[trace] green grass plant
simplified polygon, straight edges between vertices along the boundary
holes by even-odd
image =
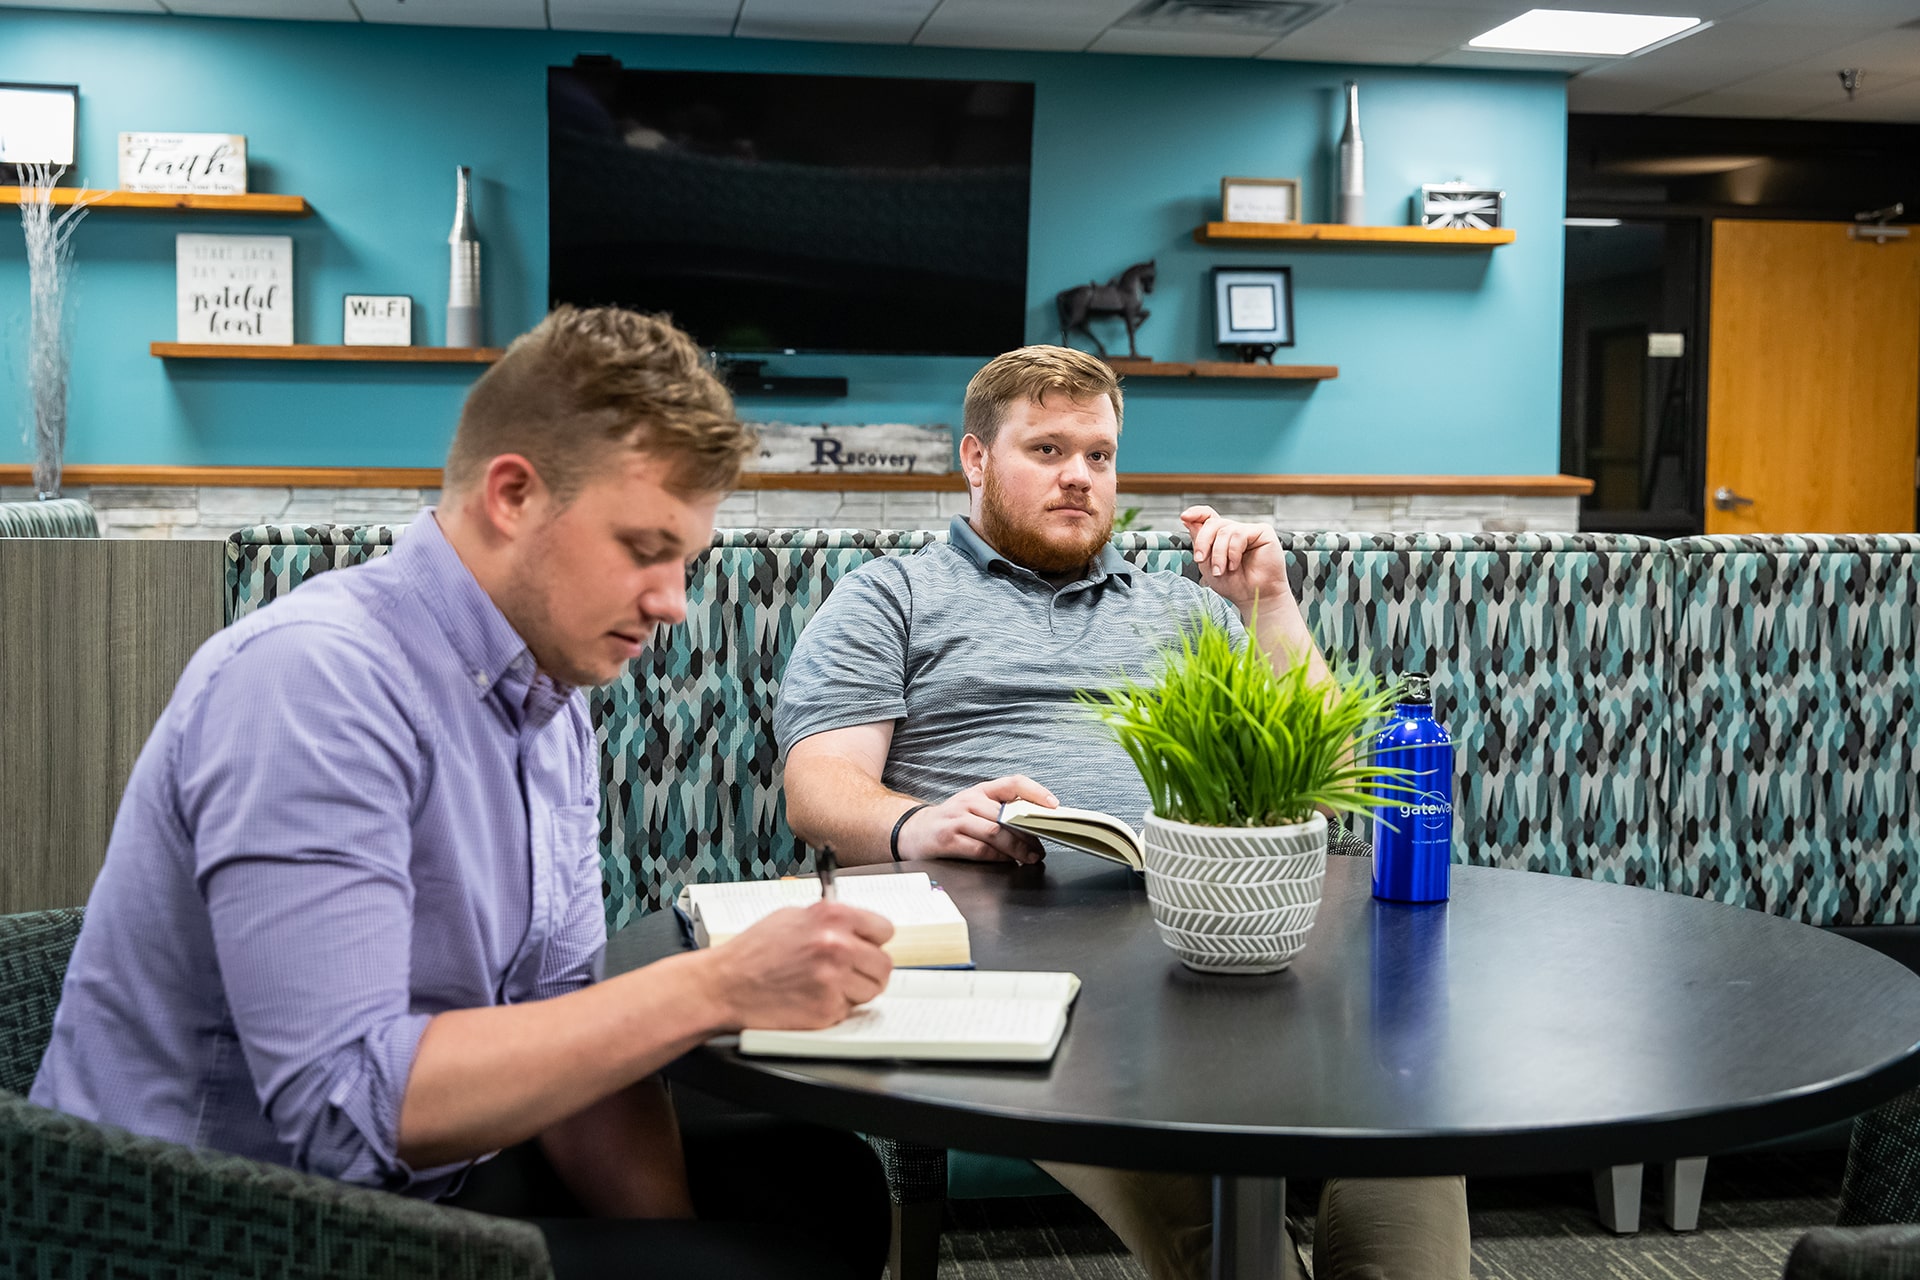
[[[1318,808],[1338,813],[1365,813],[1407,787],[1399,782],[1408,772],[1377,764],[1369,752],[1368,730],[1390,713],[1399,688],[1365,672],[1336,671],[1316,683],[1302,660],[1277,673],[1253,634],[1237,647],[1230,631],[1218,621],[1202,614],[1184,636],[1180,648],[1163,649],[1155,678],[1145,682],[1129,678],[1109,690],[1078,695],[1132,758],[1150,794],[1154,815],[1169,820],[1216,827],[1278,826],[1308,821]]]

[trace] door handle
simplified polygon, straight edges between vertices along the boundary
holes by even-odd
[[[1714,492],[1712,497],[1715,508],[1724,511],[1731,511],[1754,505],[1754,500],[1737,493],[1727,486],[1720,486]]]

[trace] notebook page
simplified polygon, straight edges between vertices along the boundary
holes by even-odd
[[[821,889],[816,877],[770,881],[713,883],[687,887],[688,900],[696,904],[709,935],[730,936],[743,931],[762,918],[785,907],[805,907],[821,899]],[[880,913],[899,924],[949,923],[963,918],[944,892],[935,892],[927,873],[912,873],[903,875],[840,878],[836,883],[840,901]]]
[[[1062,1013],[1059,1001],[1035,999],[983,1000],[917,999],[884,996],[860,1008],[836,1026],[804,1034],[810,1039],[829,1042],[881,1042],[891,1044],[1045,1044],[1051,1041]]]
[[[881,998],[940,999],[980,998],[997,1000],[1038,999],[1064,1004],[1072,1000],[1081,985],[1075,974],[1060,972],[910,970],[894,970]]]

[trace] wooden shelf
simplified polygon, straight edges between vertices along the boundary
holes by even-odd
[[[1329,380],[1339,377],[1338,367],[1323,365],[1279,365],[1226,361],[1167,362],[1145,359],[1113,357],[1104,361],[1116,372],[1127,377],[1144,377],[1228,379]]]
[[[492,364],[504,354],[501,348],[457,348],[422,346],[355,346],[319,344],[275,345],[236,344],[195,344],[171,342],[153,342],[149,347],[153,356],[172,359],[266,360],[283,361],[431,363]]]
[[[1412,226],[1353,226],[1338,224],[1211,222],[1195,229],[1193,236],[1197,243],[1212,245],[1260,244],[1273,243],[1339,245],[1349,247],[1377,247],[1483,249],[1512,243],[1516,237],[1513,229],[1432,228]]]
[[[1196,493],[1379,495],[1442,494],[1494,494],[1520,496],[1581,496],[1593,491],[1592,480],[1570,475],[1498,476],[1122,473],[1117,480],[1120,494],[1177,494]],[[189,466],[79,463],[65,466],[62,479],[69,486],[181,486],[406,489],[441,487],[442,476],[439,468],[286,466]],[[909,492],[963,492],[965,485],[961,473],[834,475],[806,473],[749,472],[740,477],[742,490]],[[25,485],[31,483],[30,465],[0,463],[0,485]]]
[[[85,195],[88,209],[117,209],[189,212],[214,212],[279,216],[309,216],[313,211],[305,198],[297,195],[254,193],[236,195],[138,192],[73,188],[54,188],[51,202],[58,206],[69,206]],[[22,202],[23,188],[16,186],[0,186],[0,204],[18,205]]]

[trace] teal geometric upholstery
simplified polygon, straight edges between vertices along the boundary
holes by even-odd
[[[1389,676],[1414,670],[1432,673],[1435,713],[1455,742],[1454,861],[1658,887],[1666,857],[1664,771],[1669,752],[1668,643],[1662,617],[1671,582],[1671,563],[1656,541],[1626,536],[1565,534],[1437,535],[1281,534],[1309,627],[1329,658]]]
[[[1673,889],[1732,901],[1813,923],[1920,923],[1920,824],[1910,782],[1920,728],[1915,616],[1920,610],[1920,537],[1693,539],[1670,543],[1613,535],[1280,535],[1310,625],[1328,655],[1384,675],[1423,669],[1435,674],[1436,711],[1456,740],[1456,860]],[[785,823],[770,719],[790,645],[839,577],[874,555],[910,553],[941,534],[836,530],[723,530],[690,571],[688,623],[669,630],[625,678],[591,695],[603,769],[603,887],[610,930],[667,901],[684,882],[778,876],[809,865]],[[229,616],[237,616],[319,571],[385,552],[393,528],[246,529],[229,540]],[[1121,534],[1115,545],[1142,567],[1193,572],[1183,535]]]
[[[175,1280],[221,1280],[241,1276],[296,1280],[381,1280],[399,1276],[459,1280],[552,1280],[544,1238],[530,1223],[470,1213],[247,1160],[144,1138],[31,1105],[15,1089],[30,1081],[49,1040],[52,1013],[47,994],[59,989],[82,913],[70,909],[0,917],[0,1059],[8,1086],[0,1092],[0,1274],[9,1277],[115,1277]]]
[[[1685,854],[1670,863],[1668,888],[1816,924],[1854,925],[1920,922],[1920,809],[1912,782],[1920,749],[1920,631],[1920,536],[1699,537],[1670,544],[1677,560],[1674,719],[1683,727],[1674,760],[1675,846]]]
[[[88,503],[77,499],[50,499],[50,500],[0,503],[0,537],[71,538],[100,538],[100,532],[95,511]]]
[[[1920,1224],[1920,1091],[1912,1091],[1855,1119],[1849,1141],[1838,1219],[1839,1225]]]

